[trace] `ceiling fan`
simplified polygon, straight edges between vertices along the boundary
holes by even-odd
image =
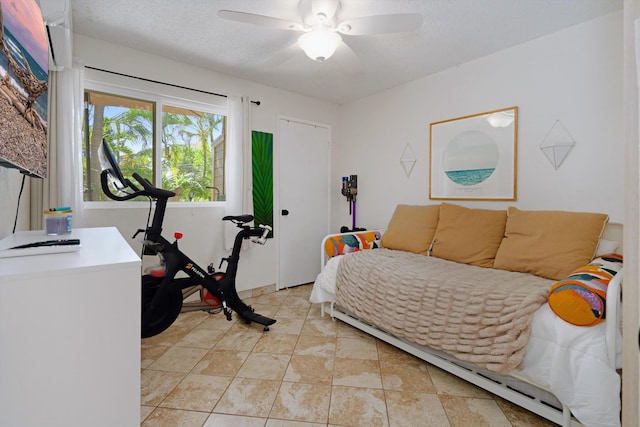
[[[359,60],[356,54],[343,40],[341,35],[352,36],[362,36],[411,31],[418,29],[422,24],[422,15],[413,13],[391,14],[366,16],[343,20],[339,18],[341,6],[340,0],[300,0],[299,7],[300,21],[291,21],[269,16],[229,10],[218,10],[218,16],[224,19],[261,26],[285,30],[303,32],[294,44],[285,50],[284,57],[301,49],[313,60],[322,62],[330,58],[338,49],[341,54],[341,59],[348,71],[356,73],[360,70]]]

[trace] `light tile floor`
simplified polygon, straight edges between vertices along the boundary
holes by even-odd
[[[311,284],[243,300],[255,308],[257,312],[278,319],[268,332],[262,332],[262,326],[234,320],[230,323],[222,314],[212,315],[201,312],[183,314],[166,332],[142,341],[141,418],[143,427],[214,427],[375,426],[465,427],[474,426],[554,426],[548,421],[507,402],[341,322],[320,315],[320,307],[308,302]]]

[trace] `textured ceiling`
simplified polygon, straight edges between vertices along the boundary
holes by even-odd
[[[219,19],[217,10],[226,9],[266,15],[299,22],[298,0],[71,0],[74,32],[274,87],[341,104],[349,102],[562,29],[622,9],[622,0],[342,0],[340,19],[392,13],[420,13],[424,20],[421,29],[412,32],[369,36],[343,36],[344,41],[358,54],[363,71],[359,74],[350,74],[344,70],[338,54],[323,63],[314,62],[299,51],[285,61],[278,59],[282,51],[295,42],[300,33],[291,31],[261,27]]]

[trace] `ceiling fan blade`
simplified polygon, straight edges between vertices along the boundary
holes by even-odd
[[[351,75],[358,75],[362,73],[362,67],[361,62],[359,58],[355,52],[343,41],[343,42],[339,44],[333,56],[328,60],[334,59],[339,66],[346,72]]]
[[[265,62],[264,66],[276,66],[284,63],[291,59],[298,54],[303,53],[297,41],[295,42],[284,48],[280,50],[274,55]]]
[[[346,20],[339,23],[337,27],[338,32],[347,35],[371,35],[400,32],[407,32],[415,30],[421,27],[423,19],[421,14],[397,14],[368,16]]]
[[[312,0],[311,4],[312,12],[314,16],[318,16],[319,14],[323,14],[327,20],[331,20],[335,15],[338,9],[339,5],[339,0]]]
[[[294,22],[268,16],[228,10],[218,10],[218,16],[223,19],[256,25],[287,30],[303,30],[303,27],[301,23]]]

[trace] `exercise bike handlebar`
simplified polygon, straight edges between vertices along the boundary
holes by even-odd
[[[272,229],[272,227],[268,225],[259,224],[259,228],[263,230],[261,235],[258,237],[252,237],[250,240],[255,243],[262,245],[266,244],[266,240],[267,236]]]
[[[150,181],[145,178],[141,177],[138,173],[134,172],[131,176],[144,188],[144,192],[149,196],[153,198],[167,199],[176,195],[176,193],[172,191],[163,189],[162,188],[154,187]]]
[[[158,199],[166,199],[175,196],[175,192],[155,187],[146,179],[135,173],[132,174],[133,178],[144,188],[141,190],[132,183],[132,182],[125,178],[125,184],[134,192],[130,193],[122,193],[125,195],[120,195],[113,192],[109,186],[109,170],[103,170],[101,174],[101,187],[106,196],[117,201],[123,201],[130,200],[136,197],[142,196],[146,196]]]
[[[136,197],[146,195],[146,192],[139,189],[128,180],[124,183],[135,192],[129,193],[123,192],[124,195],[120,195],[113,192],[109,186],[109,171],[104,169],[101,173],[101,185],[102,189],[106,196],[113,200],[120,201],[124,201],[132,199]]]

